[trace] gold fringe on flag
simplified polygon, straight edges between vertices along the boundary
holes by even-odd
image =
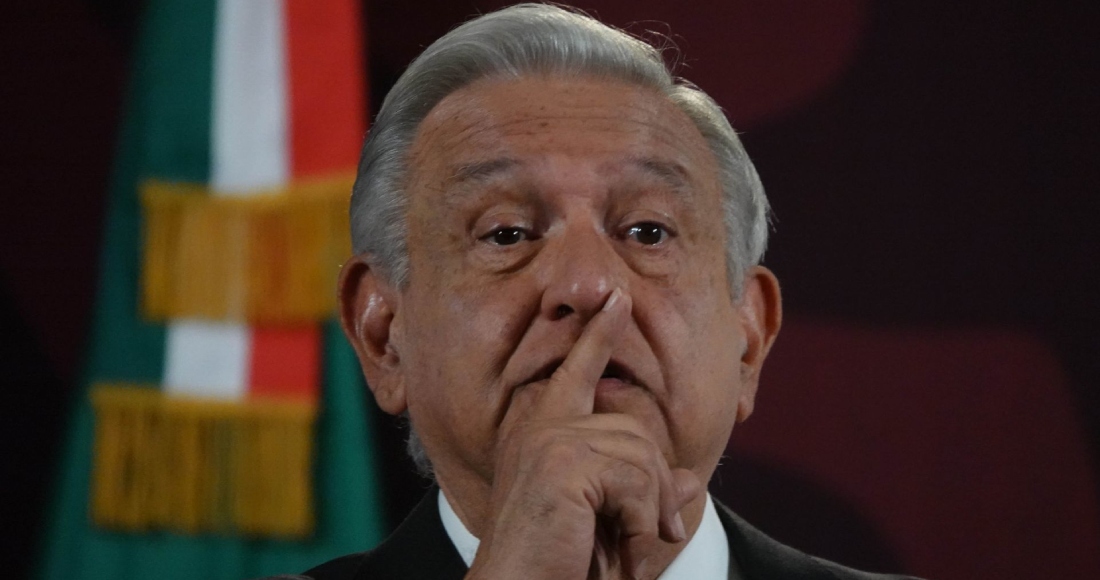
[[[347,205],[354,178],[344,178],[295,184],[285,189],[260,192],[251,196],[213,195],[202,186],[147,181],[141,189],[144,208],[143,309],[146,316],[155,320],[192,317],[268,324],[316,321],[331,315],[335,309],[335,283],[339,267],[351,253]]]
[[[96,417],[91,508],[93,520],[104,527],[134,531],[168,529],[188,533],[214,532],[283,537],[304,537],[312,532],[314,519],[311,490],[312,470],[312,427],[317,411],[313,402],[246,401],[242,403],[192,399],[167,395],[156,389],[116,385],[96,385],[91,394]]]

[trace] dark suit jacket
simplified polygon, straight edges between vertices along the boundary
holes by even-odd
[[[355,580],[398,579],[421,580],[461,579],[468,570],[442,526],[437,504],[438,488],[433,488],[391,536],[375,549],[338,558],[307,571],[303,580]],[[885,580],[903,577],[864,573],[809,556],[779,543],[754,528],[727,508],[715,502],[721,522],[729,539],[731,556],[735,558],[744,580]]]

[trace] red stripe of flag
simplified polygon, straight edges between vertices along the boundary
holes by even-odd
[[[349,172],[355,169],[365,129],[365,68],[363,64],[361,33],[363,25],[358,0],[287,0],[285,4],[290,111],[291,171],[294,178]]]
[[[252,341],[249,388],[248,392],[250,397],[308,400],[318,401],[321,361],[319,325],[312,324],[307,326],[282,328],[276,327],[256,327],[252,329]]]
[[[363,65],[361,36],[362,24],[359,3],[355,0],[287,0],[284,5],[286,42],[287,88],[290,134],[289,144],[290,174],[292,180],[313,177],[322,177],[354,171],[365,129],[365,70]],[[258,326],[253,328],[250,367],[249,395],[255,397],[301,398],[317,400],[321,376],[321,339],[318,324],[287,328]]]

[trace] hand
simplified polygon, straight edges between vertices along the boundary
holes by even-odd
[[[662,540],[673,544],[687,539],[679,511],[703,490],[697,476],[685,469],[670,469],[661,451],[637,420],[624,414],[593,414],[596,387],[630,315],[631,298],[616,289],[599,312],[590,320],[572,350],[550,379],[518,388],[501,425],[489,523],[467,578],[570,578],[643,577],[648,557]]]

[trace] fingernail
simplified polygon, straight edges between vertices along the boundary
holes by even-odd
[[[672,531],[677,541],[682,541],[687,538],[684,524],[681,516],[678,512],[674,518]]]
[[[639,580],[642,579],[646,571],[646,565],[649,558],[642,558],[634,567],[632,575],[635,580]]]
[[[622,293],[621,288],[616,288],[611,294],[605,303],[602,309],[604,311],[608,311],[612,309],[621,297]]]

